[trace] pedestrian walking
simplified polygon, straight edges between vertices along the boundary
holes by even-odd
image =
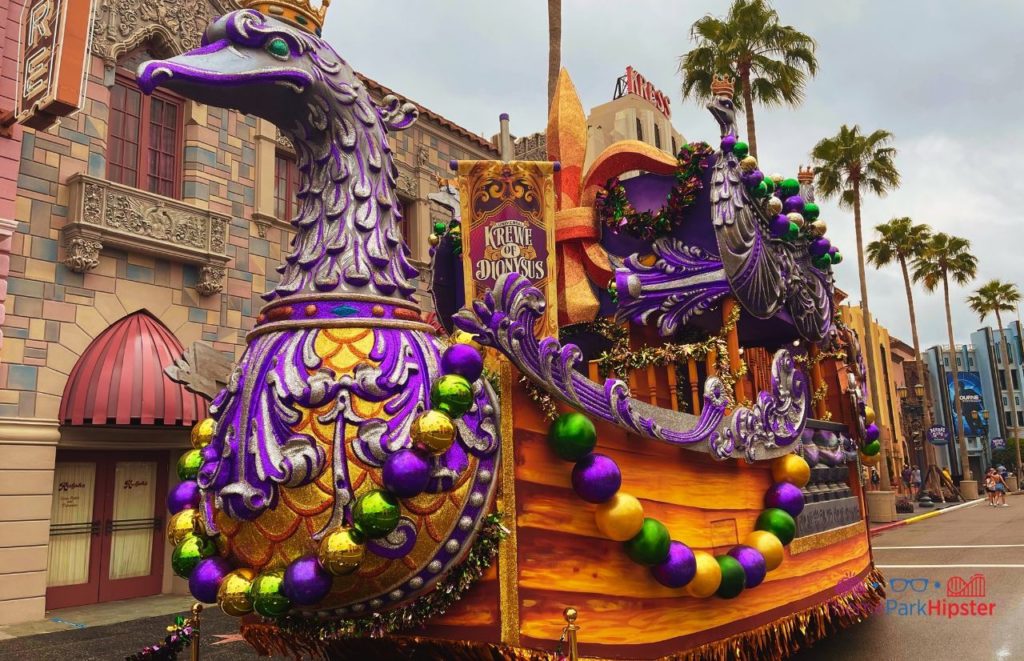
[[[909,465],[905,465],[901,473],[901,480],[904,488],[907,492],[912,494],[911,488],[912,474],[912,470]]]
[[[984,484],[988,506],[996,506],[996,482],[995,477],[996,473],[995,469],[990,467],[986,472]]]
[[[879,487],[880,481],[880,476],[877,470],[873,466],[871,469],[871,478],[872,490],[878,491]]]
[[[998,502],[998,506],[1004,507],[1008,507],[1006,500],[1006,494],[1008,491],[1007,484],[1002,474],[997,471],[993,470],[993,474],[995,482],[996,497]]]
[[[920,468],[916,465],[912,467],[911,476],[911,491],[914,499],[918,498],[922,487],[922,476]]]

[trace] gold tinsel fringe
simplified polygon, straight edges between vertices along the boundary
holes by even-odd
[[[663,657],[661,661],[738,661],[766,659],[784,659],[834,633],[864,620],[875,612],[884,599],[884,579],[878,570],[872,570],[866,577],[844,593],[835,596],[820,604],[786,616],[763,626],[677,654]],[[278,654],[294,658],[329,659],[333,661],[362,661],[366,659],[481,661],[552,661],[557,658],[554,653],[480,642],[443,640],[400,636],[377,639],[362,638],[339,640],[304,640],[280,630],[272,624],[245,624],[241,630],[243,637],[262,655]]]

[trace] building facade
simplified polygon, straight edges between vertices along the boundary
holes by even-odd
[[[585,173],[595,158],[612,143],[624,140],[636,140],[646,143],[674,156],[684,144],[684,137],[672,126],[670,105],[667,96],[654,88],[628,66],[627,73],[618,79],[612,100],[592,107],[587,117],[588,133],[587,158],[582,169]],[[545,133],[539,132],[513,140],[513,152],[515,160],[547,160]]]
[[[870,354],[876,368],[875,373],[876,382],[868,385],[869,389],[878,393],[876,415],[876,423],[880,431],[880,439],[886,455],[892,485],[895,490],[899,482],[899,475],[909,459],[906,453],[905,427],[897,388],[902,385],[903,373],[901,351],[893,352],[893,341],[887,329],[876,321],[872,320],[872,338],[875,346],[868,348],[866,344],[862,309],[858,306],[846,304],[839,307],[842,321],[856,332],[861,341],[863,351]],[[901,344],[897,339],[897,347]]]
[[[134,71],[144,59],[170,56],[195,47],[209,19],[232,9],[227,0],[161,0],[145,3],[97,3],[84,109],[46,131],[14,129],[21,143],[0,140],[0,158],[21,158],[16,171],[7,159],[12,185],[0,189],[0,219],[9,215],[17,224],[11,240],[0,372],[0,449],[5,457],[0,490],[0,537],[6,560],[0,568],[0,624],[42,618],[45,609],[186,589],[182,581],[172,577],[164,531],[166,489],[177,480],[174,463],[188,444],[190,424],[206,416],[206,401],[169,380],[163,370],[195,343],[207,344],[225,358],[237,359],[263,302],[260,295],[277,284],[276,266],[289,250],[297,175],[292,148],[268,122],[161,93],[146,97],[134,83]],[[428,201],[452,159],[495,159],[494,145],[423,107],[418,123],[392,138],[406,223],[404,229],[415,262],[425,267],[431,223],[449,219],[447,210]],[[378,101],[392,90],[364,78],[371,95]]]
[[[963,420],[961,424],[966,445],[972,473],[976,478],[990,464],[991,439],[1000,437],[1002,433],[999,418],[1000,407],[991,380],[991,353],[985,344],[980,349],[975,345],[958,345],[952,358],[947,346],[932,346],[924,352],[934,413],[933,423],[947,427],[950,431],[950,444],[937,453],[939,465],[948,468],[954,476],[962,475],[955,421],[956,416],[953,395],[952,376],[954,368],[958,374]]]
[[[1020,322],[1014,320],[1004,328],[1007,347],[1008,368],[1003,364],[1002,347],[1004,333],[990,327],[980,329],[971,334],[971,342],[978,356],[978,369],[983,382],[988,385],[992,395],[989,402],[989,411],[998,411],[998,432],[1001,439],[1024,438],[1024,404],[1022,400],[1021,384],[1024,384],[1024,354]],[[1012,390],[1017,418],[1013,420],[1013,409],[1010,405],[1011,390],[1007,385],[1007,371],[1012,381]]]

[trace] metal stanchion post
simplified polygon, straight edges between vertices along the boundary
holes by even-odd
[[[191,661],[199,661],[200,657],[200,617],[203,607],[201,603],[195,603],[191,610],[192,615],[190,619],[192,628],[191,657]]]
[[[577,645],[577,634],[580,628],[575,623],[578,616],[578,612],[575,608],[569,607],[562,612],[567,623],[565,628],[569,654],[569,661],[578,661],[579,657]]]

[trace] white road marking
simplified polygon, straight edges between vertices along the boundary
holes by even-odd
[[[874,566],[879,569],[929,569],[962,568],[975,569],[986,568],[1024,568],[1024,564],[931,564],[909,565],[884,565],[880,564]]]
[[[948,545],[892,546],[871,546],[875,550],[890,550],[913,549],[919,550],[936,549],[974,549],[997,548],[1023,548],[1024,544],[981,544],[979,545]]]

